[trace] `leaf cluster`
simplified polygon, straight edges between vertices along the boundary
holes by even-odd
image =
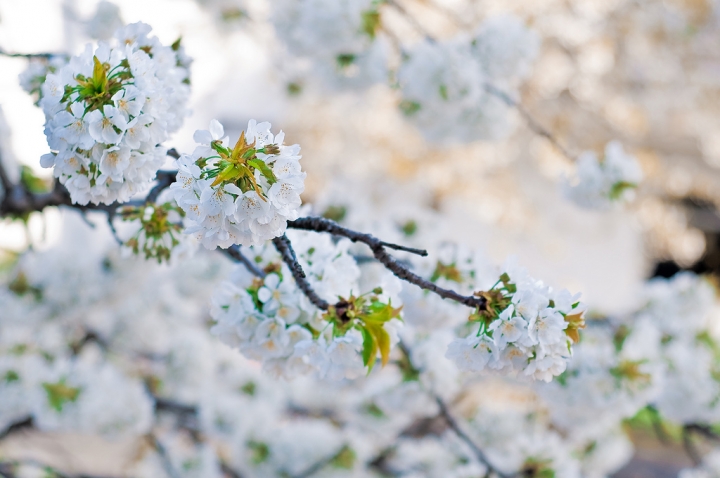
[[[329,308],[323,318],[333,325],[333,335],[337,337],[345,335],[349,330],[354,329],[361,332],[363,339],[363,349],[362,356],[364,365],[371,371],[376,361],[379,351],[383,367],[388,363],[390,352],[390,335],[384,327],[386,323],[395,318],[399,319],[402,307],[394,308],[390,302],[386,303],[379,300],[378,295],[382,293],[382,288],[376,288],[370,295],[352,296],[346,299],[341,297],[337,303]]]

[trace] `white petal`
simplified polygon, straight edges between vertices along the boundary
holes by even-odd
[[[56,157],[53,153],[49,153],[41,156],[40,161],[41,167],[46,168],[50,168],[54,166]]]
[[[211,134],[213,139],[218,140],[222,138],[224,134],[224,129],[221,123],[214,119],[210,122],[209,131]]]
[[[210,144],[213,138],[209,130],[198,130],[193,134],[193,139],[196,143],[205,144]]]

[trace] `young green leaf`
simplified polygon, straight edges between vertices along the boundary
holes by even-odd
[[[377,342],[374,335],[370,333],[370,331],[364,327],[359,327],[363,337],[363,362],[365,366],[368,366],[369,370],[372,370],[374,364],[376,359],[378,347]]]
[[[103,64],[99,60],[95,55],[93,58],[94,63],[93,72],[93,84],[95,88],[95,93],[100,93],[105,91],[107,84],[107,78],[105,69]]]
[[[271,185],[277,182],[277,179],[272,170],[263,160],[257,158],[253,158],[255,159],[248,160],[248,164],[254,167],[260,171],[263,176],[267,179],[269,184]]]
[[[380,351],[381,357],[381,361],[383,366],[387,365],[389,360],[390,350],[390,337],[387,331],[380,325],[370,324],[366,325],[367,330],[371,333],[375,340],[377,344]]]

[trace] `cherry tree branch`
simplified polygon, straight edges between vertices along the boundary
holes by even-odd
[[[309,300],[317,307],[322,310],[329,310],[330,304],[319,296],[314,290],[307,279],[306,275],[298,261],[289,239],[283,233],[283,236],[277,237],[272,240],[275,247],[281,255],[283,260],[290,270],[298,287]]]
[[[295,229],[329,233],[334,235],[348,238],[353,242],[365,243],[372,251],[375,258],[400,279],[432,292],[445,299],[455,301],[470,307],[485,310],[486,304],[486,299],[482,297],[462,295],[452,290],[440,287],[412,272],[407,266],[403,265],[386,252],[385,248],[392,248],[398,250],[408,250],[400,246],[387,243],[369,234],[359,232],[343,227],[331,220],[320,217],[307,217],[288,222],[288,228]]]
[[[332,221],[321,217],[307,217],[288,222],[288,228],[328,233],[366,244],[373,251],[373,256],[397,277],[436,294],[445,299],[452,300],[473,308],[485,310],[486,300],[482,297],[462,295],[452,290],[442,288],[412,272],[407,266],[401,263],[387,253],[386,248],[401,251],[427,257],[427,251],[383,241],[369,234],[359,232],[343,227]],[[27,214],[52,206],[67,206],[83,212],[94,210],[105,212],[111,222],[118,208],[129,203],[113,203],[109,205],[97,205],[89,204],[84,206],[72,203],[69,193],[57,180],[51,193],[34,194],[20,184],[13,184],[6,173],[0,157],[0,179],[7,192],[0,205],[0,217]],[[318,296],[309,283],[302,268],[298,262],[289,240],[283,236],[272,241],[292,272],[298,286],[314,305],[323,310],[327,310],[330,304]],[[156,200],[160,193],[174,182],[177,172],[160,170],[157,174],[157,183],[151,190],[145,200],[137,204],[142,204]],[[260,276],[264,275],[251,262],[240,253],[239,248],[231,248],[223,253],[244,264],[254,274]],[[178,157],[178,152],[171,148],[167,154],[173,157]]]
[[[220,251],[235,261],[242,263],[249,272],[254,275],[263,279],[266,275],[266,273],[260,269],[257,265],[243,254],[242,253],[239,245],[234,245],[226,249],[220,249]]]
[[[450,428],[473,452],[477,459],[487,467],[489,472],[491,472],[503,478],[507,478],[511,476],[501,472],[491,465],[486,455],[462,429],[449,410],[445,403],[439,395],[435,395],[435,400],[439,408],[441,416],[442,416]]]

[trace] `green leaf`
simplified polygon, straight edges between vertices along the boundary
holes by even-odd
[[[105,69],[103,64],[99,60],[95,55],[93,58],[94,63],[93,74],[93,83],[96,93],[104,92],[107,85],[107,78]]]
[[[350,67],[356,60],[356,56],[353,54],[339,54],[336,58],[337,64],[340,69],[344,69]]]
[[[363,354],[362,352],[364,366],[368,366],[370,372],[371,371],[376,360],[377,353],[378,347],[377,342],[374,336],[368,329],[364,327],[359,327],[363,337]]]
[[[268,445],[262,442],[252,440],[247,443],[248,448],[251,453],[251,460],[255,465],[260,464],[264,462],[269,458],[270,454],[270,449]]]
[[[214,181],[211,185],[212,188],[220,184],[224,181],[228,181],[235,178],[240,175],[241,171],[233,164],[230,164],[224,169],[219,173]]]
[[[20,380],[19,374],[13,370],[9,370],[4,374],[4,379],[6,383],[10,383],[15,382]]]
[[[369,307],[370,313],[362,317],[364,322],[374,324],[382,324],[389,321],[394,318],[398,317],[402,307],[395,309],[389,304],[385,304],[376,300]]]
[[[366,327],[373,336],[378,345],[380,351],[381,357],[381,361],[383,366],[387,365],[389,360],[390,350],[390,336],[386,330],[380,325],[371,324],[367,324]]]
[[[348,470],[352,469],[356,461],[356,455],[354,451],[346,445],[330,460],[330,465],[335,468],[344,469]]]
[[[442,99],[446,101],[449,99],[447,87],[446,85],[442,84],[439,88],[439,93]]]
[[[374,10],[366,10],[361,13],[362,25],[361,29],[363,33],[367,34],[371,40],[375,40],[376,33],[381,23],[381,17],[379,11],[372,9]]]
[[[181,36],[171,45],[171,49],[176,52],[180,49],[182,38],[182,36]]]
[[[340,222],[344,219],[347,214],[347,207],[340,205],[341,206],[331,205],[322,213],[322,216],[328,219],[332,220],[336,222]]]
[[[400,102],[399,106],[402,112],[407,116],[411,116],[417,113],[422,107],[420,103],[413,101],[408,100],[404,100]]]
[[[50,406],[57,411],[61,412],[64,405],[69,402],[75,402],[80,393],[80,389],[71,387],[65,384],[64,379],[56,383],[43,383],[42,385],[46,392]]]
[[[248,164],[259,170],[261,173],[268,181],[271,185],[277,182],[277,179],[272,170],[267,165],[263,160],[257,158],[248,160]]]

